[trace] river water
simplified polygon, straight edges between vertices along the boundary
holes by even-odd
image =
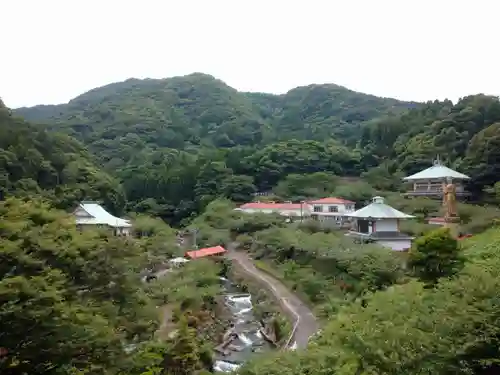
[[[225,355],[217,352],[214,366],[214,370],[218,372],[230,372],[235,370],[251,357],[257,353],[267,351],[272,349],[271,345],[266,341],[260,332],[261,325],[254,315],[251,295],[239,292],[237,287],[229,279],[221,278],[225,295],[225,303],[231,314],[231,322],[233,326],[232,332],[234,333],[235,338],[226,348]]]

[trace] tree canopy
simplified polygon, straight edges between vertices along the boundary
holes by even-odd
[[[67,104],[16,109],[14,113],[45,126],[50,132],[39,130],[40,136],[51,138],[20,149],[11,146],[11,134],[4,149],[4,164],[11,166],[2,174],[7,186],[18,191],[36,190],[38,186],[54,193],[61,208],[83,197],[105,200],[109,207],[124,208],[124,195],[116,181],[121,181],[128,202],[127,210],[156,214],[172,223],[178,223],[201,211],[212,199],[224,197],[240,202],[250,201],[254,192],[283,192],[285,180],[297,175],[321,173],[344,177],[361,176],[374,187],[383,190],[401,189],[401,178],[430,166],[437,154],[449,166],[471,176],[471,188],[476,194],[498,182],[495,140],[500,120],[500,103],[498,98],[480,94],[464,97],[455,104],[448,100],[423,103],[410,103],[358,93],[336,85],[312,85],[296,88],[283,95],[241,93],[209,75],[195,73],[187,76],[164,79],[131,79],[94,89],[75,98]],[[300,199],[334,192],[332,188],[321,187],[314,190],[292,192],[287,198]],[[40,143],[51,146],[68,156],[59,161],[52,160]],[[23,165],[25,174],[13,169],[13,157],[31,162]],[[33,169],[38,164],[52,170],[42,169],[33,183]],[[4,109],[3,120],[21,122]],[[83,143],[93,155],[91,160],[78,143],[68,135]],[[337,194],[350,194],[350,189],[340,189]],[[106,173],[96,167],[96,163],[103,167]],[[324,179],[313,183],[324,184]]]
[[[66,104],[9,110],[0,100],[0,373],[9,375],[44,374],[140,375],[151,374],[200,374],[213,371],[211,345],[224,327],[220,314],[221,277],[229,265],[200,260],[169,272],[169,276],[148,284],[140,281],[144,272],[154,272],[171,258],[184,254],[173,226],[182,231],[186,247],[236,244],[254,258],[255,266],[280,280],[311,306],[324,328],[306,350],[295,353],[282,351],[250,361],[238,371],[243,375],[302,374],[375,375],[473,374],[480,375],[498,374],[500,238],[498,225],[500,120],[500,99],[481,94],[464,97],[454,104],[450,100],[412,103],[358,93],[333,84],[301,86],[281,95],[239,92],[209,75],[199,73],[167,79],[131,79],[91,90]],[[334,196],[354,200],[359,207],[376,194],[384,195],[391,205],[417,217],[401,227],[418,238],[408,256],[371,244],[357,244],[338,231],[326,229],[312,222],[295,222],[273,214],[247,214],[234,210],[236,205],[258,199],[297,201]],[[458,204],[462,230],[478,235],[460,244],[445,231],[432,231],[425,219],[440,214],[441,202],[423,198],[403,199],[401,177],[428,167],[437,155],[449,166],[473,177],[469,185],[478,204]],[[97,200],[113,213],[126,216],[135,222],[131,237],[116,237],[100,229],[79,232],[68,212],[83,200]]]

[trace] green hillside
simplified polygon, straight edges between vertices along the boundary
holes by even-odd
[[[250,200],[254,191],[269,191],[289,183],[287,175],[294,181],[303,177],[310,185],[315,183],[307,175],[318,172],[342,176],[360,176],[373,187],[382,191],[401,189],[401,176],[429,167],[438,154],[447,165],[473,177],[471,187],[479,200],[483,190],[497,183],[500,170],[500,133],[500,103],[498,98],[479,94],[463,98],[455,104],[448,100],[423,103],[410,103],[358,93],[333,84],[313,85],[296,88],[283,95],[239,92],[209,75],[197,73],[186,76],[163,79],[133,79],[97,88],[79,96],[66,104],[16,109],[14,113],[38,124],[45,124],[48,131],[70,135],[86,145],[96,162],[122,182],[127,196],[129,209],[152,212],[167,220],[177,221],[202,210],[212,198],[227,197],[240,202]],[[291,186],[288,190],[291,199],[304,199],[313,191],[334,192],[334,187],[306,190]],[[365,187],[363,195],[347,188],[337,191],[340,195],[366,196],[370,190]],[[323,175],[317,182],[326,181]]]
[[[209,75],[196,73],[187,76],[162,79],[131,79],[94,89],[73,99],[69,103],[55,106],[38,106],[30,108],[19,108],[14,112],[30,121],[49,124],[52,129],[61,130],[83,141],[107,161],[116,156],[112,151],[124,144],[131,145],[137,149],[165,147],[183,149],[201,145],[218,147],[249,146],[281,140],[295,139],[323,140],[327,138],[335,138],[341,141],[353,139],[360,131],[361,124],[388,113],[398,113],[415,104],[358,93],[336,85],[313,85],[296,88],[283,95],[241,93]]]
[[[408,103],[357,93],[336,85],[312,85],[294,89],[283,95],[238,92],[213,77],[199,74],[160,80],[132,79],[92,90],[64,104],[11,110],[0,103],[0,373],[10,375],[40,374],[71,375],[199,375],[215,373],[214,350],[235,326],[228,318],[221,278],[231,280],[253,297],[255,318],[270,324],[278,342],[286,341],[295,322],[287,322],[275,301],[267,300],[262,283],[254,293],[252,284],[235,278],[236,268],[219,259],[197,259],[149,281],[139,281],[146,270],[155,270],[196,245],[204,247],[237,243],[245,260],[278,280],[309,307],[296,312],[316,319],[321,328],[305,348],[295,351],[252,352],[235,374],[246,375],[492,375],[500,373],[500,220],[500,99],[478,93],[453,102]],[[378,194],[384,196],[388,204],[415,217],[401,224],[401,231],[416,237],[411,249],[405,253],[353,240],[340,230],[325,228],[312,220],[287,220],[277,215],[261,214],[249,215],[234,208],[253,199],[261,191],[264,199],[300,202],[307,199],[334,196],[354,200],[359,207]],[[407,200],[402,194],[402,176],[430,166],[437,154],[451,167],[472,176],[470,187],[478,204],[457,202],[458,230],[473,237],[455,239],[447,229],[427,224],[428,217],[442,215],[442,202],[421,197]],[[102,228],[79,231],[67,211],[83,200],[98,200],[115,215],[124,213],[134,221],[131,237],[115,236]],[[185,247],[180,246],[177,231],[184,233]],[[235,315],[236,326],[244,315]]]
[[[398,170],[411,174],[428,167],[437,154],[451,167],[460,170],[472,177],[472,188],[478,191],[487,185],[493,185],[499,180],[500,166],[500,100],[496,97],[479,94],[465,97],[454,104],[450,101],[436,101],[427,103],[423,106],[398,116],[388,116],[381,120],[372,122],[364,127],[359,145],[364,151],[364,162],[366,170],[378,165],[382,166],[370,172],[374,175],[390,174]]]
[[[38,126],[34,126],[12,115],[11,111],[0,101],[0,198],[12,195],[31,197],[38,196],[51,200],[57,207],[66,209],[72,207],[83,199],[97,199],[103,201],[111,210],[120,211],[125,206],[125,196],[118,181],[100,170],[94,163],[92,157],[78,141],[64,134],[47,131]]]

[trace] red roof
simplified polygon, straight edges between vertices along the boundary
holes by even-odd
[[[292,203],[274,203],[254,202],[250,202],[252,203],[247,203],[239,207],[241,209],[261,209],[284,210],[300,210],[302,205],[300,203],[296,204]]]
[[[191,251],[186,252],[186,256],[192,259],[201,258],[209,256],[217,255],[225,253],[227,251],[221,246],[214,246],[216,247],[205,248],[197,250]]]
[[[316,204],[354,204],[355,202],[348,200],[340,198],[332,197],[327,197],[329,198],[324,198],[317,200],[310,201],[307,203]]]

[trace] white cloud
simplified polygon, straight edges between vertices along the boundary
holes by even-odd
[[[132,77],[160,78],[191,73],[195,71],[211,74],[240,90],[282,93],[296,86],[314,83],[337,83],[358,91],[410,100],[451,99],[474,93],[500,94],[500,74],[498,68],[496,15],[500,7],[494,0],[465,1],[395,0],[288,0],[183,0],[100,0],[43,0],[2,1],[0,31],[3,55],[0,61],[0,95],[6,104],[12,107],[65,102],[83,92],[98,86]]]

